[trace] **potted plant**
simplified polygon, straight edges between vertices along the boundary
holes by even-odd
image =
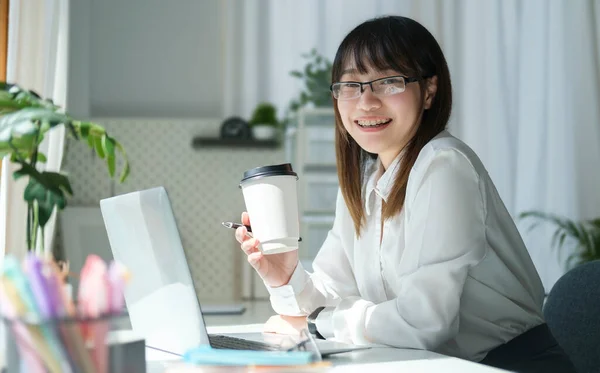
[[[115,174],[117,153],[121,155],[124,161],[118,182],[124,182],[129,174],[129,165],[124,148],[117,140],[110,136],[103,127],[95,123],[76,120],[63,111],[50,100],[42,98],[36,93],[5,82],[0,82],[0,158],[9,155],[12,162],[16,163],[21,167],[12,175],[16,179],[25,177],[29,180],[24,192],[24,199],[27,203],[27,221],[22,223],[27,225],[27,247],[30,251],[35,250],[38,240],[43,251],[44,235],[44,227],[49,220],[54,209],[61,210],[67,206],[66,196],[73,194],[67,174],[61,172],[39,171],[37,165],[46,161],[46,156],[38,150],[46,133],[61,124],[65,126],[68,133],[76,139],[86,141],[99,157],[105,160],[111,179]]]
[[[574,266],[591,261],[600,259],[600,218],[577,221],[556,215],[537,211],[527,211],[519,214],[519,219],[534,219],[535,221],[528,229],[533,229],[543,222],[550,223],[556,228],[552,236],[551,245],[555,249],[560,250],[567,246],[574,245],[574,252],[569,255],[565,263],[568,270]]]
[[[301,56],[308,61],[302,70],[292,70],[289,75],[304,81],[304,88],[300,93],[299,97],[291,101],[287,110],[285,123],[287,124],[299,109],[308,105],[312,105],[315,107],[332,107],[333,103],[330,90],[332,69],[332,63],[320,54],[314,48],[309,52]]]
[[[258,105],[254,111],[251,119],[249,122],[253,137],[260,140],[270,140],[276,138],[279,123],[276,117],[276,109],[272,104],[264,102]]]

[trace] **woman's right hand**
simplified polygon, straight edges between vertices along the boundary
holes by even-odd
[[[237,241],[241,243],[241,249],[245,252],[248,257],[248,261],[261,277],[266,284],[271,287],[280,287],[288,283],[298,263],[298,251],[294,250],[289,252],[277,254],[265,255],[258,249],[259,243],[258,239],[247,236],[247,228],[243,226],[236,229],[235,236]],[[249,216],[246,212],[242,212],[242,224],[251,226]]]

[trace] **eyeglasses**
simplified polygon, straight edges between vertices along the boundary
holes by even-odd
[[[352,100],[360,97],[364,91],[364,86],[368,84],[374,94],[380,96],[388,96],[404,92],[407,84],[421,80],[423,78],[413,78],[402,76],[392,76],[365,82],[356,82],[352,81],[335,83],[331,85],[330,89],[335,99],[342,100]]]

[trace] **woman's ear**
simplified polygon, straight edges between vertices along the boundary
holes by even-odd
[[[437,85],[438,79],[437,75],[432,77],[427,79],[426,82],[427,87],[426,85],[424,104],[424,109],[430,109],[437,91]]]

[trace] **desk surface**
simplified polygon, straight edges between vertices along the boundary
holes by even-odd
[[[326,360],[333,362],[333,367],[326,372],[362,372],[372,369],[378,372],[382,371],[431,372],[492,373],[499,373],[503,371],[460,359],[447,356],[428,351],[377,347],[365,350],[360,350],[334,355]],[[262,324],[274,313],[268,301],[244,303],[248,309],[241,315],[210,315],[204,317],[209,334],[225,334],[252,339],[261,340]],[[182,369],[174,356],[147,349],[148,367],[148,373],[156,373],[160,372],[177,373],[237,371],[242,372],[247,370],[243,369],[234,370],[230,367],[219,369],[201,369],[194,367],[194,369]]]

